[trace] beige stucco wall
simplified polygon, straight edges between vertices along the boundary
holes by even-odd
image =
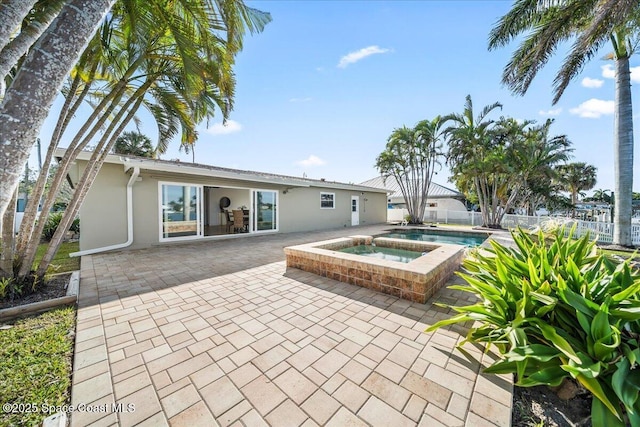
[[[112,245],[127,241],[126,186],[129,176],[125,174],[122,165],[105,164],[87,195],[82,205],[79,213],[81,221],[80,250]],[[75,185],[75,179],[87,163],[78,161],[72,168],[71,176]]]
[[[382,193],[365,192],[334,189],[312,188],[295,188],[290,190],[285,194],[280,193],[280,231],[287,232],[337,228],[351,226],[351,196],[358,196],[360,204],[360,225],[365,225],[386,222],[386,195]],[[320,209],[320,192],[335,193],[335,209]]]
[[[232,208],[251,206],[250,189],[278,191],[278,232],[308,231],[351,226],[351,195],[360,197],[360,226],[386,222],[386,194],[378,193],[311,187],[288,188],[280,185],[271,185],[252,182],[164,173],[143,170],[133,187],[133,213],[134,241],[130,248],[141,248],[160,244],[159,182],[204,185],[209,197],[207,222],[212,225],[219,223],[219,201],[221,197],[230,197]],[[122,165],[104,164],[80,211],[81,221],[80,249],[85,250],[122,243],[127,240],[126,187],[131,172],[125,173]],[[320,209],[320,192],[335,192],[335,209]],[[78,161],[76,173],[81,172],[86,162]]]

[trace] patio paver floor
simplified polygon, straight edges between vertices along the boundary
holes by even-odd
[[[71,417],[72,426],[102,425],[249,426],[371,425],[376,426],[510,426],[512,387],[508,377],[480,375],[481,364],[489,364],[491,355],[469,345],[464,348],[482,362],[469,361],[453,347],[463,338],[455,327],[426,334],[423,329],[450,314],[433,303],[469,303],[469,295],[444,288],[426,304],[418,304],[286,267],[282,247],[354,234],[377,234],[386,226],[364,226],[353,229],[260,236],[166,246],[83,257],[78,311],[72,401],[76,408]]]

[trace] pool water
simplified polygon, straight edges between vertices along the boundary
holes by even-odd
[[[395,230],[391,232],[377,237],[395,238],[421,241],[463,245],[469,247],[473,247],[480,246],[487,238],[487,236],[477,235],[457,233],[458,234],[440,233],[429,230]]]
[[[359,245],[345,248],[338,250],[341,252],[354,254],[369,257],[399,262],[408,263],[422,255],[422,253],[408,250],[383,247],[381,247],[370,245]]]

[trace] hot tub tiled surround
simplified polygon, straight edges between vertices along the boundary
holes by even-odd
[[[446,244],[367,236],[352,236],[342,238],[288,247],[284,249],[286,257],[287,267],[297,268],[336,280],[371,289],[412,301],[423,303],[444,285],[453,272],[459,267],[463,257],[465,248],[459,245]],[[366,257],[337,251],[347,247],[373,243],[377,246],[417,251],[426,254],[408,263],[403,263]]]

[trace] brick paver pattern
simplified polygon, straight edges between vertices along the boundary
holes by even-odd
[[[72,425],[163,426],[317,426],[510,426],[512,384],[508,378],[480,374],[480,368],[495,356],[469,344],[464,347],[473,357],[471,361],[455,348],[466,332],[457,326],[425,334],[427,326],[452,314],[434,303],[472,303],[470,294],[444,289],[423,305],[285,267],[282,247],[354,234],[378,234],[384,226],[365,226],[346,230],[261,236],[174,245],[85,256],[82,263],[72,394]]]

